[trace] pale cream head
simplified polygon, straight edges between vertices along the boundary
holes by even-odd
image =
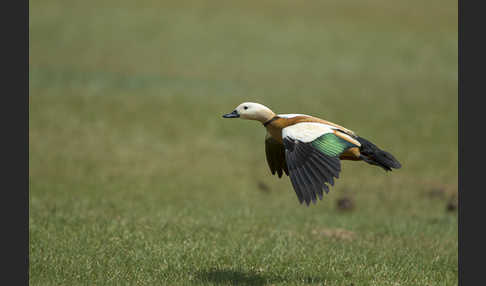
[[[223,117],[228,118],[238,118],[251,120],[255,120],[259,121],[263,123],[269,120],[275,116],[275,113],[267,107],[263,105],[258,103],[248,102],[244,102],[237,106],[233,112],[228,114],[223,115]]]

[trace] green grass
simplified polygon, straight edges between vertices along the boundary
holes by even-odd
[[[70,1],[30,1],[29,196],[29,276],[31,285],[440,285],[457,285],[457,213],[445,211],[448,200],[457,195],[458,149],[457,102],[457,3],[452,1],[275,1]],[[263,143],[265,132],[260,123],[220,118],[244,100],[263,103],[279,113],[303,113],[315,115],[347,127],[398,157],[404,168],[389,173],[361,162],[343,162],[341,175],[324,199],[311,207],[300,206],[288,178],[272,177],[266,163]],[[351,198],[356,208],[343,213],[335,205],[341,197]]]

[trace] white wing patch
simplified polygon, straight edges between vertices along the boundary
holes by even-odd
[[[306,143],[314,141],[317,138],[327,133],[333,133],[333,129],[335,129],[335,127],[326,124],[314,122],[302,122],[283,128],[282,131],[282,138],[289,138],[296,139],[302,142]]]

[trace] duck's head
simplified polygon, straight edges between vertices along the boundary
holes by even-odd
[[[275,113],[267,107],[263,105],[258,103],[248,102],[244,102],[239,105],[230,113],[222,115],[225,118],[238,118],[251,120],[255,120],[259,121],[263,123],[269,120],[275,116]]]

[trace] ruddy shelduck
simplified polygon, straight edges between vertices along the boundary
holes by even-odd
[[[284,172],[289,177],[300,203],[304,202],[308,205],[317,201],[317,197],[322,200],[324,190],[327,194],[330,187],[326,184],[334,185],[334,178],[338,178],[341,170],[340,160],[364,161],[369,164],[378,166],[388,171],[401,168],[401,164],[389,153],[380,149],[374,144],[363,138],[358,136],[352,131],[334,123],[312,116],[301,114],[276,114],[270,109],[262,104],[250,102],[244,102],[236,107],[231,113],[223,114],[223,118],[237,118],[260,121],[267,130],[265,141],[265,150],[267,162],[272,174],[281,178]]]

